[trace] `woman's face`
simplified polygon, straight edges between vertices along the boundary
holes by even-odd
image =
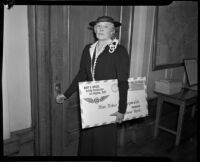
[[[95,29],[96,36],[98,40],[106,40],[111,39],[113,34],[114,34],[115,30],[114,24],[109,22],[101,22],[97,23],[94,27],[94,31]]]

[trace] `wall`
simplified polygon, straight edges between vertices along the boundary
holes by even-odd
[[[29,68],[28,35],[27,12],[27,6],[15,6],[9,10],[6,7],[4,10],[4,31],[3,62],[3,105],[3,111],[4,117],[3,115],[4,131],[4,139],[9,138],[9,131],[14,131],[23,129],[31,127],[31,118],[30,95],[30,87],[29,72],[30,74]]]
[[[148,6],[147,9],[147,13],[146,11],[147,16],[146,21],[146,29],[144,33],[145,33],[144,51],[144,54],[142,66],[142,75],[147,77],[147,92],[149,100],[151,98],[152,98],[156,97],[154,93],[153,92],[154,88],[154,84],[155,80],[164,79],[166,73],[167,75],[168,71],[167,69],[155,71],[152,71],[152,53],[153,37],[154,21],[155,7],[153,6]]]
[[[154,20],[155,6],[135,6],[134,21],[133,32],[132,43],[131,64],[130,75],[131,77],[144,76],[148,77],[147,78],[147,91],[148,99],[155,98],[156,96],[153,91],[154,89],[154,84],[155,80],[166,79],[173,79],[182,80],[183,84],[185,84],[186,80],[184,68],[183,66],[174,68],[152,71],[152,44],[153,36]],[[197,46],[194,45],[194,46],[190,48],[190,52],[188,56],[193,58],[197,58]],[[193,2],[188,2],[190,3],[190,7],[193,7],[194,11],[197,10],[196,4]],[[197,44],[197,40],[195,41],[194,39],[194,44]],[[190,14],[188,9],[188,14]],[[197,19],[197,14],[195,18]],[[191,51],[193,51],[191,56]]]
[[[133,32],[132,41],[131,61],[130,76],[131,77],[137,77],[142,76],[142,69],[144,53],[145,34],[146,26],[147,10],[147,6],[136,6],[134,10]]]
[[[134,18],[133,32],[132,41],[131,62],[130,73],[130,77],[138,77],[142,76],[147,78],[147,90],[148,98],[152,98],[156,96],[153,93],[154,85],[154,81],[164,77],[165,71],[167,70],[163,70],[152,72],[151,66],[152,67],[151,63],[152,57],[152,45],[154,18],[155,7],[153,6],[137,6],[135,7]]]

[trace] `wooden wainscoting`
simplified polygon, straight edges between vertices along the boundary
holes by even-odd
[[[28,128],[26,129],[25,129],[17,131],[11,133],[11,138],[4,140],[4,156],[33,156],[34,154],[34,137],[33,128]]]

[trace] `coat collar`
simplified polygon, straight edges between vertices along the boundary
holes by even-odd
[[[109,52],[112,53],[113,53],[117,46],[119,41],[116,39],[115,39],[108,41],[108,42],[105,46],[105,48],[108,44],[109,46]],[[89,51],[90,51],[90,55],[91,59],[92,59],[94,52],[95,49],[98,42],[97,40],[95,43],[91,44]],[[100,54],[102,52],[101,50]]]
[[[92,59],[96,45],[97,45],[98,41],[97,41],[91,45],[89,51],[90,51],[90,55],[91,59]]]

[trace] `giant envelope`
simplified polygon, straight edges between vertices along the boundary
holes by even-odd
[[[118,111],[119,99],[118,82],[115,78],[114,80],[90,81],[92,82],[80,82],[79,85],[80,104],[81,112],[81,117],[82,129],[104,125],[108,124],[115,123],[116,117],[110,115]],[[124,121],[133,119],[147,116],[148,114],[147,102],[146,85],[145,86],[146,78],[144,77],[138,77],[136,78],[129,78],[128,83],[129,81],[129,86],[127,98],[127,108],[123,122]]]

